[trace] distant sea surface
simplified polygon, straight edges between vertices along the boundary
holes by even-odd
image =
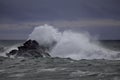
[[[104,47],[114,50],[119,50],[120,52],[120,40],[101,40],[100,42]]]
[[[14,45],[19,44],[23,44],[21,43],[25,42],[25,40],[0,40],[0,45],[3,46],[7,46],[5,47]]]

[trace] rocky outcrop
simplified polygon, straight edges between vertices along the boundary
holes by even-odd
[[[13,56],[18,57],[36,57],[34,58],[41,57],[50,57],[49,51],[49,47],[43,45],[39,45],[39,43],[37,41],[33,40],[29,40],[27,41],[26,41],[23,45],[18,47],[18,49],[16,49],[12,50],[8,53],[5,54],[9,57]]]

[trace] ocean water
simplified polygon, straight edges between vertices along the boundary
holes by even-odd
[[[75,60],[68,58],[60,58],[56,57],[52,58],[46,58],[28,59],[19,58],[17,59],[12,59],[8,58],[0,57],[0,80],[120,80],[120,60],[114,60],[96,59],[88,60],[84,59],[80,60]],[[120,41],[112,40],[107,41],[103,40],[99,42],[102,43],[100,44],[107,48],[114,50],[119,50]],[[2,40],[1,42],[0,40],[0,44],[5,47],[11,47],[17,44],[18,45],[22,45],[22,43],[26,40]]]
[[[13,46],[14,45],[23,43],[25,40],[0,40],[0,45],[3,46],[7,47],[8,46]]]
[[[17,59],[12,59],[8,58],[0,57],[0,80],[120,80],[120,61],[118,60],[85,60],[74,60],[67,58],[57,58],[59,57],[53,58],[46,58],[28,59],[19,58]]]
[[[120,40],[100,40],[100,43],[105,47],[113,50],[120,51]]]
[[[40,45],[51,45],[55,40],[56,44],[52,46],[52,50],[50,52],[51,58],[11,58],[3,57],[5,53],[17,48],[19,46],[23,44],[26,40],[0,40],[0,52],[2,56],[0,56],[0,80],[120,80],[120,59],[119,61],[120,55],[120,40],[98,40],[94,38],[87,33],[77,33],[70,30],[61,32],[57,29],[52,26],[45,25],[43,26],[39,26],[35,28],[31,34],[30,34],[28,39],[36,40]]]
[[[5,56],[6,53],[13,49],[17,48],[18,46],[24,44],[22,43],[26,41],[24,40],[0,40],[0,54],[1,56]]]

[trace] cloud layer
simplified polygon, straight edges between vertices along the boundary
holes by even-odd
[[[120,4],[119,6],[120,2],[119,0],[0,0],[0,39],[26,39],[29,33],[31,33],[31,32],[35,26],[46,24],[50,24],[54,26],[56,26],[60,28],[60,30],[69,29],[70,29],[78,31],[87,31],[91,33],[93,35],[100,35],[100,38],[103,39],[116,39],[120,38],[119,34],[120,34],[119,30],[118,32],[120,25],[120,8],[119,10]]]
[[[119,37],[120,31],[119,33],[120,27],[120,21],[118,20],[119,21],[115,20],[85,20],[69,21],[65,21],[61,20],[63,21],[45,21],[31,22],[23,23],[17,24],[19,23],[14,24],[16,23],[11,24],[7,23],[8,24],[0,24],[0,38],[3,39],[27,39],[28,35],[31,33],[34,28],[34,27],[45,24],[49,24],[54,26],[55,27],[60,28],[58,29],[62,31],[66,29],[69,30],[69,29],[74,31],[81,32],[88,32],[92,35],[97,36],[99,36],[100,39],[120,39],[120,35]]]
[[[39,20],[43,21],[50,20],[75,20],[87,18],[87,19],[94,18],[105,18],[120,19],[119,13],[120,15],[120,8],[119,10],[120,4],[119,6],[120,1],[118,0],[0,0],[0,15],[1,19],[0,20],[4,22],[6,21],[10,22],[11,20],[16,21],[35,21]]]

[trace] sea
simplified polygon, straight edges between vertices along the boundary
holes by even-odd
[[[46,25],[42,26],[39,26],[34,29],[27,40],[0,40],[0,80],[120,80],[120,40],[100,40],[95,38],[87,33],[80,33],[69,30],[66,30],[62,32],[52,26]],[[19,58],[21,57],[15,58],[16,57],[10,58],[6,56],[4,56],[12,50],[16,49],[29,39],[34,40],[36,40],[39,44],[40,45],[46,45],[46,44],[50,46],[54,42],[56,41],[56,44],[52,46],[51,51],[50,49],[49,54],[52,56],[49,58],[45,58],[41,57],[37,58]]]
[[[17,58],[11,59],[13,58],[1,57],[0,55],[0,80],[120,80],[120,60],[115,60],[99,59],[94,59],[94,58],[90,60],[85,57],[84,58],[80,60],[76,60],[69,58],[62,58],[58,57],[44,58],[31,59],[23,58]],[[26,40],[0,40],[1,49],[1,53],[8,48],[15,47],[22,45]],[[119,51],[120,49],[120,40],[101,40],[99,41],[102,46],[111,50]],[[96,54],[98,53],[97,51]]]

